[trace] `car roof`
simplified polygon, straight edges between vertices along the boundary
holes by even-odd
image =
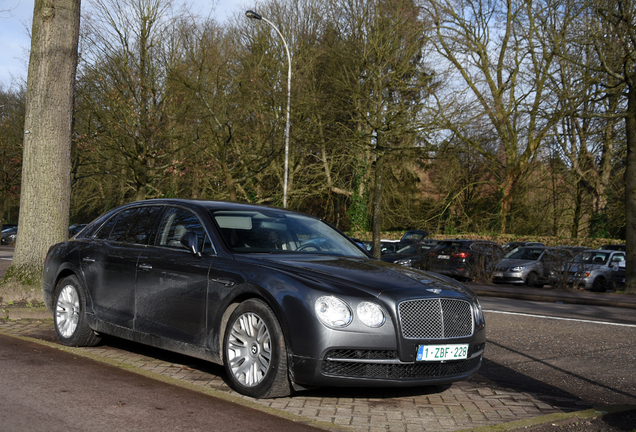
[[[248,211],[255,211],[272,210],[289,214],[297,214],[318,219],[317,217],[304,213],[273,206],[258,204],[227,201],[202,200],[188,199],[163,198],[131,202],[118,207],[112,210],[122,209],[126,207],[130,207],[146,205],[179,205],[202,208],[208,210],[225,210]]]

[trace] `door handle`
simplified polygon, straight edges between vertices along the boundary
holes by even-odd
[[[85,257],[85,258],[82,259],[83,262],[92,263],[96,262],[95,261],[95,259]]]
[[[236,282],[226,279],[217,279],[211,278],[210,281],[217,282],[226,286],[229,287],[233,286],[235,283]]]
[[[139,269],[144,270],[151,270],[152,268],[152,266],[148,264],[139,264]]]

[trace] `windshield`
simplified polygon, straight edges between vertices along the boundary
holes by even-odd
[[[602,265],[606,263],[609,257],[609,253],[590,251],[584,252],[578,255],[574,258],[574,263],[591,264],[598,264]]]
[[[291,253],[336,255],[354,257],[369,257],[345,236],[327,224],[317,219],[301,215],[265,211],[211,211],[211,216],[216,223],[226,245],[233,251],[237,253]]]
[[[418,251],[418,245],[414,244],[412,244],[397,250],[397,252],[395,253],[402,254],[416,254]]]
[[[535,248],[521,247],[523,248],[518,248],[513,250],[504,256],[504,259],[509,259],[530,260],[537,260],[545,249]]]

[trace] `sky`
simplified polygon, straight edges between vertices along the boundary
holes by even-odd
[[[0,88],[6,89],[26,80],[28,65],[30,42],[29,30],[32,22],[34,4],[34,0],[0,0]],[[217,3],[213,16],[219,21],[223,21],[228,17],[244,9],[242,5],[247,2],[232,0],[182,0],[193,5],[193,11],[205,16],[211,13],[213,4]]]

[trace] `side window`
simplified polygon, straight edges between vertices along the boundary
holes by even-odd
[[[109,237],[113,227],[119,215],[119,213],[109,219],[99,230],[94,236],[93,238],[100,240],[107,240]]]
[[[162,209],[160,206],[148,206],[146,207],[138,207],[125,210],[120,213],[110,233],[109,240],[114,241],[137,244],[147,244],[151,235],[157,219]]]
[[[623,254],[614,254],[612,258],[612,262],[620,262],[625,260],[625,255]]]
[[[182,236],[187,232],[191,231],[196,233],[198,237],[200,250],[204,252],[211,252],[213,250],[205,231],[201,223],[195,214],[188,210],[174,207],[167,210],[162,219],[157,236],[156,245],[180,249],[186,249],[181,243]]]

